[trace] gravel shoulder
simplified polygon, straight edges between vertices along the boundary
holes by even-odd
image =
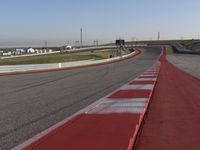
[[[200,55],[183,54],[169,54],[171,55],[167,55],[167,58],[169,62],[170,62],[177,67],[182,70],[190,74],[199,79],[200,79]]]

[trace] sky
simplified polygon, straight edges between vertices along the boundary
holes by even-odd
[[[117,38],[122,38],[129,41],[132,40],[157,40],[157,34],[159,31],[161,40],[174,39],[199,38],[200,32],[200,0],[119,0],[0,0],[0,47],[9,46],[44,46],[45,40],[48,42],[48,45],[58,46],[63,45],[68,43],[72,45],[76,43],[74,42],[80,40],[80,28],[83,28],[83,44],[93,44],[93,40],[97,40],[101,43],[107,43],[114,42]]]

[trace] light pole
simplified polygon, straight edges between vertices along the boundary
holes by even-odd
[[[160,32],[158,32],[158,42],[160,39]]]
[[[83,30],[84,29],[80,28],[80,46],[82,49],[83,43],[83,35],[82,34]]]

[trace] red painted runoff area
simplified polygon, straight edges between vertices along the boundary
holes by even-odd
[[[197,79],[182,71],[178,69],[168,62],[164,56],[163,56],[161,60],[161,70],[155,90],[153,95],[152,102],[145,120],[141,133],[138,138],[136,146],[136,150],[199,150],[200,148],[200,80]]]
[[[149,98],[149,96],[151,92],[151,90],[142,90],[135,89],[131,90],[120,90],[109,97],[109,98],[113,98],[121,100],[123,98]]]
[[[93,114],[81,114],[76,117],[60,127],[56,129],[39,140],[24,149],[25,150],[33,150],[31,149],[38,150],[125,150],[129,147],[129,142],[133,135],[137,123],[138,125],[140,115],[134,114],[109,114],[105,115]]]

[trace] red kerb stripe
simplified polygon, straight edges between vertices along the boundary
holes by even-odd
[[[149,96],[151,92],[151,90],[137,90],[133,89],[135,90],[120,90],[109,97],[109,98],[113,98],[121,100],[121,98],[149,98]]]

